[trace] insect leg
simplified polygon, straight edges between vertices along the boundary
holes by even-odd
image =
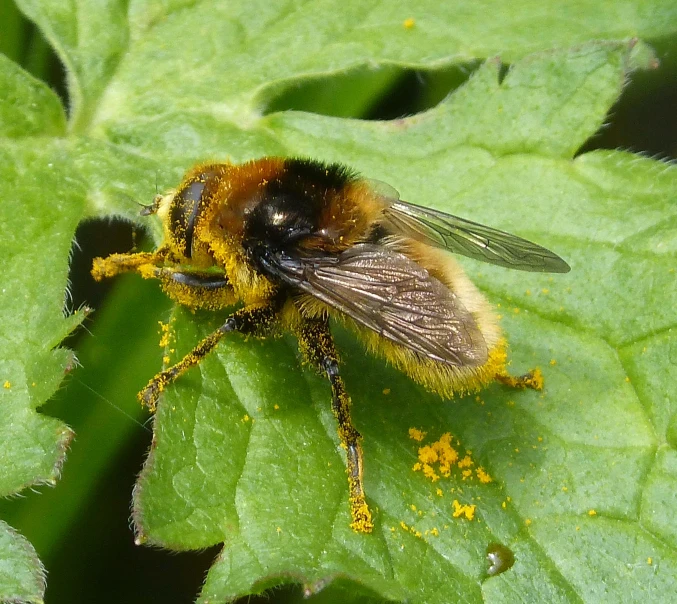
[[[143,252],[127,254],[112,254],[105,258],[94,258],[91,273],[96,281],[100,281],[105,278],[109,278],[121,273],[135,271],[143,274],[144,267],[152,267],[164,261],[168,252],[167,248],[160,248],[155,253]]]
[[[225,334],[236,331],[246,334],[258,332],[267,328],[275,319],[277,312],[277,307],[270,303],[264,303],[251,305],[236,311],[228,317],[224,324],[206,337],[177,363],[162,371],[152,378],[148,384],[137,396],[140,402],[154,412],[158,398],[163,390],[187,370],[201,361],[207,354],[211,352]]]
[[[365,499],[363,480],[363,455],[360,443],[361,435],[353,425],[350,416],[350,398],[346,392],[344,383],[339,373],[337,352],[326,319],[305,319],[298,330],[300,348],[307,358],[326,373],[332,387],[332,410],[338,422],[338,432],[342,448],[346,450],[350,508],[352,520],[351,527],[358,532],[370,533],[373,528],[372,516]]]
[[[235,294],[226,276],[222,274],[207,273],[203,271],[182,268],[160,267],[153,267],[152,276],[160,280],[164,292],[180,304],[192,308],[202,308],[215,310],[231,306],[236,302]]]
[[[212,290],[230,286],[226,275],[204,273],[205,272],[174,269],[165,267],[156,267],[154,270],[154,276],[161,280],[184,286],[198,288],[202,290]]]
[[[520,376],[513,376],[506,372],[498,373],[495,377],[497,381],[505,385],[513,388],[522,389],[530,388],[536,390],[543,390],[543,376],[540,369],[536,368]]]

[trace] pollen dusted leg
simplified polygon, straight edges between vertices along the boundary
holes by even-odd
[[[536,390],[542,390],[544,382],[543,376],[540,369],[536,368],[520,376],[514,376],[506,372],[499,373],[494,377],[497,381],[509,387],[519,389],[524,389],[528,388]]]
[[[105,278],[109,278],[121,273],[133,271],[142,273],[144,267],[156,266],[164,261],[169,251],[165,248],[161,248],[153,253],[145,252],[126,254],[112,254],[105,258],[94,258],[91,273],[96,281],[100,281]]]
[[[310,361],[326,372],[331,384],[332,392],[332,410],[338,422],[338,432],[342,448],[346,450],[350,508],[352,520],[351,526],[356,532],[370,533],[373,528],[372,516],[365,499],[363,480],[363,455],[360,443],[361,436],[352,423],[350,415],[350,399],[346,392],[344,383],[339,373],[338,358],[332,337],[326,319],[306,319],[302,324],[297,333],[301,350]]]
[[[277,309],[273,304],[263,304],[251,305],[236,311],[230,315],[223,325],[203,339],[195,348],[186,355],[179,362],[157,374],[137,396],[140,402],[151,410],[155,411],[157,401],[161,392],[188,369],[201,361],[218,343],[226,333],[237,331],[244,334],[265,330],[276,317]]]

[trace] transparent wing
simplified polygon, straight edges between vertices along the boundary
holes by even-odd
[[[455,366],[478,366],[487,361],[487,346],[474,318],[466,309],[455,294],[422,267],[406,256],[378,245],[360,244],[336,256],[301,258],[277,255],[265,260],[266,268],[287,283],[344,313],[359,324],[372,330],[387,339],[429,358]]]
[[[514,269],[536,272],[569,273],[570,267],[562,258],[545,248],[514,235],[435,210],[406,202],[389,197],[389,204],[384,211],[383,225],[393,232],[485,262]]]

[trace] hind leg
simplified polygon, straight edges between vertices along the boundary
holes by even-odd
[[[338,432],[341,445],[346,452],[350,510],[352,520],[351,527],[357,532],[370,533],[373,528],[372,515],[366,502],[363,481],[363,455],[360,441],[362,437],[352,423],[350,412],[351,401],[346,392],[344,383],[339,373],[338,357],[328,324],[327,319],[304,319],[297,331],[301,351],[313,364],[326,373],[332,389],[332,410],[338,424]]]

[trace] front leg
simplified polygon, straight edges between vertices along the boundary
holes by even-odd
[[[218,343],[226,333],[237,331],[244,334],[259,333],[269,329],[276,318],[278,309],[275,305],[269,302],[251,305],[233,312],[220,327],[206,337],[194,348],[177,363],[157,374],[137,396],[140,402],[149,408],[151,412],[155,411],[158,398],[163,390],[187,370],[201,361]]]
[[[160,280],[163,291],[174,300],[180,304],[194,309],[199,308],[211,310],[217,310],[234,305],[237,300],[234,292],[226,275],[206,272],[202,270],[185,267],[153,267],[149,275]]]
[[[154,253],[113,254],[105,258],[94,258],[91,274],[97,282],[124,272],[136,272],[146,279],[154,278],[159,280],[163,290],[167,295],[180,304],[192,308],[201,308],[216,310],[234,305],[237,300],[226,275],[206,271],[202,269],[168,263],[170,256],[167,248],[162,248]]]
[[[372,515],[366,502],[363,481],[363,454],[360,442],[362,437],[351,421],[350,410],[351,401],[346,392],[344,383],[339,373],[338,357],[326,317],[319,319],[304,319],[297,331],[301,352],[321,370],[325,372],[330,382],[332,391],[332,411],[338,423],[338,432],[341,445],[346,451],[350,509],[352,521],[351,528],[357,532],[370,533],[373,529]]]
[[[124,254],[112,254],[104,258],[94,258],[91,273],[93,277],[96,281],[100,281],[106,278],[110,278],[124,272],[136,272],[140,273],[145,277],[150,275],[144,274],[144,271],[152,271],[153,267],[163,263],[166,259],[169,253],[169,248],[163,247],[154,252],[144,252]]]

